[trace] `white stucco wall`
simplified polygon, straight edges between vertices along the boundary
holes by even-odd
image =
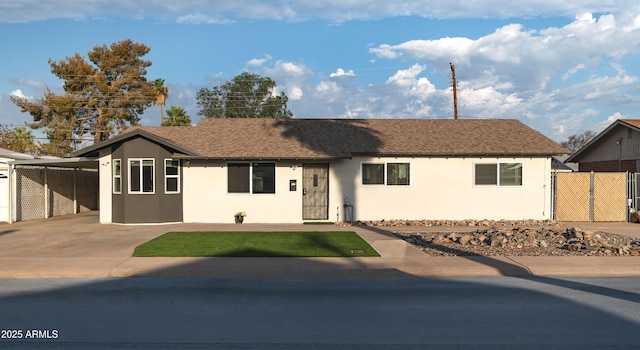
[[[355,157],[351,160],[333,164],[335,178],[331,179],[335,185],[333,195],[340,198],[349,197],[354,206],[355,220],[406,219],[450,219],[454,220],[475,219],[548,219],[550,215],[550,182],[551,158],[399,158],[387,159]],[[361,162],[407,162],[411,164],[411,178],[408,186],[362,185],[360,180]],[[516,163],[523,163],[523,186],[474,186],[474,163],[499,163],[501,162]],[[339,180],[340,175],[348,173],[359,174],[351,180]]]
[[[102,150],[99,155],[99,169],[98,167],[99,175],[99,205],[100,213],[99,217],[100,223],[112,223],[112,170],[111,155],[106,150]]]
[[[398,158],[386,159],[355,157],[351,159],[332,161],[330,165],[329,190],[329,221],[345,220],[343,203],[346,196],[354,206],[354,220],[403,219],[451,219],[455,220],[472,219],[548,219],[550,215],[550,184],[551,158]],[[302,223],[302,169],[299,161],[294,168],[291,161],[276,161],[276,194],[227,194],[227,169],[224,161],[192,160],[183,170],[184,222],[233,222],[233,214],[239,211],[247,212],[246,223]],[[361,162],[407,162],[411,164],[411,184],[407,186],[361,185]],[[523,186],[474,186],[474,163],[496,163],[500,162],[523,163]],[[297,191],[289,191],[289,180],[297,180]],[[105,208],[103,201],[101,196],[101,208]]]
[[[227,193],[227,167],[224,161],[191,160],[188,165],[183,166],[183,199],[184,211],[183,218],[184,222],[223,223],[229,223],[234,222],[234,214],[241,211],[246,212],[245,222],[264,223],[281,223],[302,222],[302,169],[297,162],[294,168],[291,161],[276,161],[276,194],[249,194]],[[297,191],[289,191],[289,180],[297,180]]]

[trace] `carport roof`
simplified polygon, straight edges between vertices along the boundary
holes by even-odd
[[[45,166],[49,167],[72,168],[94,169],[98,169],[98,162],[96,159],[84,157],[76,157],[72,158],[62,158],[40,159],[18,160],[10,161],[7,163],[11,165],[34,166]]]

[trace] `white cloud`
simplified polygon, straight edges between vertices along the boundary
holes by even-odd
[[[337,77],[354,77],[356,76],[353,70],[351,70],[345,71],[344,69],[340,68],[339,67],[336,71],[336,72],[330,74],[331,79],[332,78]]]
[[[315,88],[316,93],[321,94],[335,94],[339,93],[342,89],[336,82],[330,81],[321,81]]]
[[[582,64],[575,65],[577,66],[571,68],[563,75],[562,80],[566,80],[570,77],[577,73],[578,71],[583,70],[585,69],[585,65],[581,63]]]
[[[255,67],[260,66],[261,66],[268,61],[270,61],[272,58],[273,57],[269,55],[265,55],[265,57],[260,59],[256,58],[252,59],[248,61],[247,65]]]
[[[32,99],[32,97],[28,97],[24,95],[21,89],[16,89],[10,93],[10,96],[18,97],[19,98],[23,98]]]
[[[448,69],[448,63],[453,62],[461,71],[465,71],[467,79],[474,79],[484,72],[493,70],[497,76],[510,77],[508,81],[518,88],[543,88],[549,81],[550,77],[577,67],[587,69],[606,59],[615,59],[628,53],[640,51],[640,35],[634,32],[625,32],[624,27],[611,15],[602,16],[597,20],[589,15],[580,17],[567,26],[536,31],[524,29],[522,25],[512,24],[499,28],[494,32],[474,40],[467,38],[446,38],[434,40],[413,40],[393,45],[383,44],[369,50],[379,58],[394,59],[402,57],[425,61],[429,64],[442,70]]]
[[[415,64],[408,69],[404,70],[399,70],[391,77],[387,80],[386,84],[392,84],[405,87],[410,86],[414,84],[418,75],[424,71],[426,67],[423,65]]]
[[[289,88],[288,97],[292,100],[301,100],[304,94],[302,88],[298,86],[293,86]]]
[[[183,24],[225,24],[232,23],[232,21],[228,19],[222,18],[217,17],[219,16],[211,16],[200,13],[196,13],[194,14],[190,14],[178,16],[176,19],[176,23]]]
[[[312,74],[311,72],[305,65],[297,63],[285,61],[278,61],[273,68],[265,68],[267,75],[271,77],[276,76],[282,76],[290,78],[293,77],[301,77]]]

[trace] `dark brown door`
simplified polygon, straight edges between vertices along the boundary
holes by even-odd
[[[329,164],[303,164],[303,220],[328,220],[328,174]]]

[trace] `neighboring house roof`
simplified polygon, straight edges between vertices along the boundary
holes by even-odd
[[[558,155],[552,157],[552,162],[551,166],[552,170],[554,170],[562,172],[564,171],[569,172],[578,171],[579,169],[578,164],[574,163],[567,163],[566,160],[569,156],[570,155]]]
[[[144,137],[171,147],[186,157],[221,159],[303,159],[343,158],[355,155],[417,156],[539,156],[568,153],[568,150],[517,120],[511,119],[483,119],[463,120],[441,119],[211,119],[204,118],[194,127],[133,127],[115,138],[75,152],[76,156],[96,155],[97,150],[133,137]]]
[[[31,159],[36,158],[32,155],[27,154],[18,152],[3,148],[0,148],[0,157],[4,158],[20,160]]]
[[[588,154],[589,150],[593,147],[606,135],[613,129],[618,126],[622,126],[628,128],[638,131],[640,131],[640,119],[618,119],[597,135],[586,144],[570,156],[565,162],[580,162],[580,161],[584,155]]]

